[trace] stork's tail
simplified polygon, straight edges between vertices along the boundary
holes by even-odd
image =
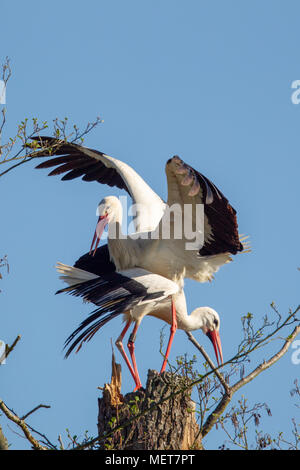
[[[59,273],[62,274],[59,278],[68,284],[70,287],[75,285],[79,283],[85,282],[94,279],[96,279],[98,276],[94,274],[84,270],[58,262],[57,263],[56,268]],[[66,291],[70,288],[65,288],[58,292]]]

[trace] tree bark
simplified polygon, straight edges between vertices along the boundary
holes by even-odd
[[[159,376],[157,371],[149,370],[146,388],[127,394],[123,397],[121,393],[121,369],[119,364],[115,364],[113,356],[113,367],[112,380],[110,384],[105,384],[103,391],[103,397],[99,399],[98,436],[108,436],[100,442],[100,449],[137,450],[179,450],[198,449],[202,448],[199,429],[195,419],[195,405],[190,396],[192,390],[173,395],[186,385],[186,378],[166,372]],[[168,396],[172,397],[162,403],[159,403],[163,398]]]

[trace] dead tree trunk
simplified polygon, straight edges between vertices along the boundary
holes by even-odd
[[[155,370],[149,370],[146,388],[127,394],[123,397],[121,393],[121,366],[115,363],[113,357],[113,367],[112,380],[110,384],[105,384],[103,391],[103,397],[99,399],[98,436],[108,436],[100,442],[100,449],[145,450],[179,450],[198,449],[202,448],[199,429],[194,416],[195,405],[190,396],[191,390],[178,393],[186,383],[186,379],[168,372],[159,375]],[[169,400],[159,403],[163,398],[171,396]],[[113,428],[117,428],[114,433]]]

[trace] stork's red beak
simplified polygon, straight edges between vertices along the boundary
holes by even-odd
[[[206,333],[213,345],[217,361],[219,367],[223,362],[223,358],[221,342],[219,334],[219,332],[215,330],[213,331],[209,331]],[[220,363],[219,361],[220,359]]]
[[[108,221],[108,217],[105,215],[99,217],[96,227],[89,254],[94,256],[97,249],[102,235],[106,225],[107,225]],[[95,244],[95,248],[94,246]],[[93,254],[92,252],[93,250]]]

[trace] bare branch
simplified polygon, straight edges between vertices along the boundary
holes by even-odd
[[[265,361],[261,364],[249,374],[245,377],[238,381],[235,385],[231,387],[231,391],[234,393],[242,387],[251,381],[261,373],[270,367],[274,364],[286,353],[290,346],[293,341],[300,332],[300,325],[298,325],[293,331],[291,335],[286,338],[285,342],[282,348],[273,356],[267,361]]]
[[[201,431],[202,438],[206,436],[210,431],[216,423],[227,407],[231,401],[232,397],[232,393],[226,393],[228,394],[224,394],[222,398],[213,412],[209,415],[204,424]]]
[[[61,434],[59,434],[58,439],[58,440],[60,444],[60,450],[65,450],[65,449],[62,439]]]
[[[10,346],[6,344],[5,353],[5,358],[7,358],[9,354],[13,351],[18,342],[20,341],[21,337],[19,334],[14,341],[11,346]]]
[[[223,375],[219,372],[218,368],[216,368],[213,362],[202,346],[200,345],[191,333],[186,331],[186,333],[189,339],[196,347],[201,353],[217,377],[224,388],[226,394],[230,394],[230,388],[226,382]]]
[[[52,407],[48,405],[46,405],[40,404],[20,418],[22,420],[24,420],[33,413],[37,411],[38,409],[43,408],[48,408],[48,409]]]
[[[43,440],[39,441],[42,443],[46,445],[48,449],[56,450],[57,448],[47,437],[46,435],[38,431],[31,426],[27,424],[28,428],[34,433],[40,436]]]
[[[36,450],[47,450],[47,447],[42,446],[32,435],[25,421],[18,417],[15,413],[10,410],[2,400],[0,400],[0,408],[7,418],[19,426],[23,432],[26,438],[32,445]]]

